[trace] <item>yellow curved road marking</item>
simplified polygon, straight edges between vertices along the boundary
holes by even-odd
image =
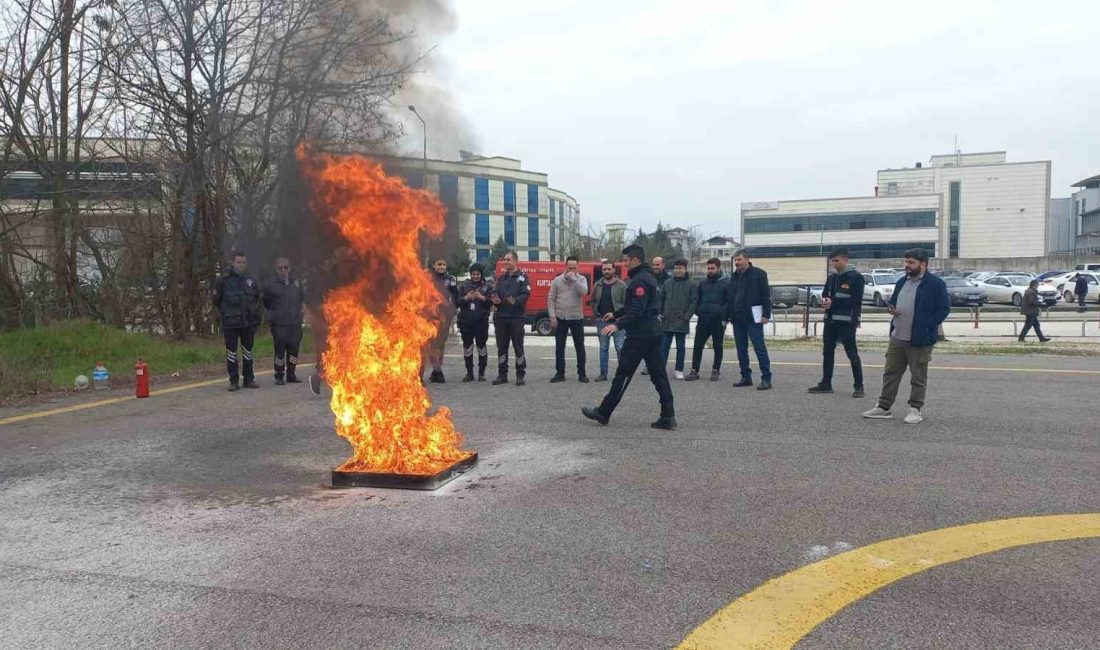
[[[95,408],[129,401],[138,399],[133,395],[124,396],[41,411],[37,411],[11,417],[0,419],[0,425],[9,424]],[[208,380],[164,388],[150,391],[150,397],[174,393],[202,387],[223,384],[229,380],[223,378]],[[256,372],[255,376],[262,376],[274,374],[272,370]],[[297,364],[299,368],[309,367],[315,365],[311,363]]]
[[[937,566],[1001,550],[1038,543],[1100,537],[1100,513],[1027,517],[990,521],[931,531],[874,543],[795,570],[762,585],[720,610],[689,635],[678,648],[684,650],[727,648],[790,648],[814,629],[847,606],[898,580]]]

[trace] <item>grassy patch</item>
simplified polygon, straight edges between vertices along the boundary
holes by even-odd
[[[1015,341],[995,342],[984,342],[953,340],[936,344],[937,353],[973,354],[978,355],[1003,355],[1007,356],[1040,354],[1044,355],[1074,357],[1100,357],[1100,344],[1088,343],[1061,343],[1053,342],[1042,344],[1035,342],[1020,343]],[[768,349],[802,351],[821,351],[822,342],[820,338],[768,339]],[[881,340],[861,340],[859,344],[860,351],[886,351],[889,341]],[[726,341],[726,347],[731,349],[735,347],[732,341]]]
[[[132,382],[134,364],[139,356],[146,361],[154,375],[162,375],[221,362],[224,358],[224,343],[218,338],[175,341],[144,333],[133,333],[108,327],[92,321],[69,321],[42,328],[24,329],[0,333],[0,399],[71,388],[77,375],[83,374],[91,378],[93,366],[97,360],[102,361],[108,369],[113,384]],[[270,332],[258,332],[254,347],[257,370],[269,366],[274,352]],[[312,339],[307,329],[302,344],[302,355],[312,351]]]

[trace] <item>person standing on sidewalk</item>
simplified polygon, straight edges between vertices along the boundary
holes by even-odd
[[[928,366],[937,337],[937,329],[950,313],[950,298],[944,281],[937,276],[928,272],[928,254],[924,249],[914,248],[905,252],[905,273],[896,285],[887,309],[893,317],[883,377],[883,388],[876,407],[863,413],[863,417],[873,419],[893,419],[891,408],[896,398],[902,377],[908,368],[911,378],[911,389],[908,414],[903,421],[908,424],[917,424],[924,420],[922,412],[926,395]]]
[[[528,279],[517,267],[517,256],[514,250],[508,250],[503,257],[505,271],[497,279],[494,292],[490,299],[496,307],[494,325],[498,356],[498,376],[491,385],[500,385],[508,383],[509,344],[515,352],[516,386],[525,386],[526,364],[524,345],[526,306],[531,291]]]
[[[273,338],[275,356],[274,365],[275,384],[280,386],[289,383],[302,383],[296,376],[296,368],[302,335],[304,291],[301,281],[290,277],[290,263],[288,258],[280,257],[275,260],[276,277],[266,284],[263,291],[263,301]]]
[[[1025,316],[1026,320],[1025,324],[1018,338],[1019,342],[1024,342],[1030,330],[1033,328],[1040,342],[1045,343],[1051,339],[1044,336],[1041,330],[1039,317],[1041,312],[1039,304],[1040,300],[1038,292],[1038,280],[1031,280],[1022,300],[1022,304],[1021,313]]]
[[[607,381],[609,368],[609,348],[613,342],[618,362],[626,334],[620,329],[609,335],[603,334],[603,323],[614,321],[614,314],[622,310],[625,303],[626,285],[617,275],[613,263],[605,260],[602,264],[602,278],[595,283],[591,299],[591,303],[599,334],[599,375],[596,379],[597,382]]]
[[[657,287],[656,282],[645,259],[645,249],[635,243],[623,249],[623,260],[629,270],[630,283],[627,287],[625,305],[616,315],[616,320],[603,328],[603,332],[609,335],[621,329],[627,332],[620,360],[610,390],[598,407],[582,407],[582,415],[603,425],[607,425],[612,414],[620,402],[640,363],[644,361],[659,397],[660,415],[650,426],[656,429],[673,430],[677,428],[672,393],[665,366],[661,362],[662,331],[658,320]]]
[[[830,254],[829,260],[834,272],[829,274],[822,295],[822,305],[825,310],[823,340],[823,374],[821,382],[807,391],[813,394],[829,394],[833,393],[832,380],[835,362],[835,352],[838,341],[842,344],[851,364],[854,382],[853,398],[861,398],[865,395],[861,360],[857,349],[856,336],[861,316],[864,282],[862,274],[848,267],[850,253],[846,247],[837,247]]]
[[[687,270],[688,264],[687,259],[677,259],[674,264],[673,276],[664,283],[661,295],[661,321],[664,329],[662,349],[662,362],[666,365],[674,339],[677,347],[677,354],[675,366],[675,378],[679,380],[685,379],[684,372],[686,349],[686,337],[689,330],[690,320],[696,308],[698,299],[698,287],[688,276]]]
[[[711,258],[706,262],[707,276],[697,284],[697,321],[692,356],[692,368],[684,380],[693,381],[700,379],[699,372],[703,353],[707,340],[711,339],[714,356],[710,381],[719,381],[724,348],[724,333],[728,316],[728,299],[727,290],[729,280],[724,275],[721,269],[721,261],[717,258]]]
[[[466,374],[462,381],[467,382],[474,381],[473,360],[475,349],[478,357],[478,370],[477,381],[484,382],[487,363],[487,343],[490,313],[492,305],[490,298],[494,290],[492,285],[484,276],[484,265],[475,262],[470,268],[470,278],[459,286],[457,302],[458,312],[457,320],[462,342]]]
[[[212,302],[219,312],[226,351],[227,368],[230,385],[228,389],[231,393],[240,389],[237,353],[239,341],[242,359],[244,388],[259,388],[254,380],[253,351],[255,330],[259,323],[258,307],[260,299],[260,289],[252,277],[246,272],[247,258],[243,252],[233,252],[231,266],[217,278],[212,294]]]
[[[729,318],[733,326],[741,379],[734,383],[735,388],[753,386],[752,373],[748,351],[750,339],[760,367],[761,380],[757,390],[768,390],[772,388],[772,374],[764,337],[764,328],[773,314],[767,273],[752,264],[746,251],[742,249],[735,253],[733,260],[735,270],[730,279],[728,288],[730,313]]]
[[[555,330],[555,374],[549,382],[556,383],[565,381],[565,346],[567,338],[571,334],[577,358],[578,382],[588,383],[586,372],[586,355],[584,333],[583,303],[588,293],[587,278],[578,272],[578,259],[570,255],[566,260],[566,271],[554,279],[551,284],[547,303],[551,327]]]
[[[1086,312],[1086,298],[1088,290],[1088,285],[1087,278],[1084,274],[1078,273],[1075,280],[1074,291],[1078,304],[1078,312]]]

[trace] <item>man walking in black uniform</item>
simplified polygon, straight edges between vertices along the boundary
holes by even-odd
[[[458,312],[457,320],[462,342],[466,373],[463,382],[474,381],[473,366],[473,357],[476,349],[478,359],[478,372],[477,381],[484,382],[487,363],[487,343],[490,311],[492,306],[490,298],[494,290],[492,285],[484,277],[484,265],[475,262],[470,268],[470,278],[459,285],[457,302]]]
[[[516,357],[516,386],[525,385],[526,361],[524,350],[524,332],[527,300],[530,294],[530,284],[525,275],[517,269],[515,251],[509,250],[504,255],[505,272],[497,279],[495,290],[491,297],[492,302],[496,307],[496,314],[494,324],[498,355],[498,376],[491,384],[499,385],[508,383],[508,350],[511,343]]]
[[[641,246],[631,245],[623,249],[623,260],[629,270],[630,281],[627,287],[625,303],[613,322],[602,329],[603,335],[610,335],[623,328],[627,333],[610,390],[598,407],[582,407],[583,416],[605,425],[620,402],[639,365],[643,360],[659,396],[660,404],[660,417],[650,426],[657,429],[675,430],[677,426],[674,410],[673,397],[662,355],[663,333],[658,317],[659,305],[657,284],[648,264],[645,263],[645,251]]]
[[[229,392],[239,391],[239,382],[237,352],[240,343],[243,362],[244,387],[249,388],[259,388],[254,380],[253,359],[253,350],[255,329],[259,323],[258,306],[261,291],[251,276],[246,273],[247,259],[243,253],[235,252],[232,257],[232,265],[217,278],[213,291],[212,300],[219,311],[226,350],[227,367],[230,383]]]
[[[264,287],[263,300],[273,337],[275,354],[274,367],[275,384],[280,386],[289,383],[302,383],[295,373],[302,334],[303,308],[304,291],[300,280],[290,278],[290,264],[287,257],[278,257],[275,262],[276,276]]]
[[[860,322],[864,283],[862,273],[848,268],[849,252],[846,247],[837,247],[830,253],[829,262],[835,272],[829,274],[822,293],[822,306],[825,310],[823,341],[823,377],[820,383],[807,391],[813,394],[833,394],[832,381],[835,362],[835,352],[838,341],[842,344],[851,364],[854,381],[853,397],[860,398],[865,396],[861,360],[857,349],[856,334]]]

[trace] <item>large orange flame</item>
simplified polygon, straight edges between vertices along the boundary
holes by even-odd
[[[359,259],[362,275],[350,283],[327,292],[321,307],[328,325],[327,349],[323,354],[324,376],[333,391],[331,402],[338,434],[349,441],[354,453],[338,470],[421,475],[433,474],[471,455],[459,449],[462,438],[453,425],[449,409],[442,407],[430,415],[431,402],[420,380],[421,349],[437,330],[441,297],[417,258],[421,233],[436,237],[443,232],[445,208],[430,191],[409,189],[401,179],[386,175],[379,164],[358,156],[330,156],[299,149],[305,175],[313,189],[313,208],[331,220]]]

